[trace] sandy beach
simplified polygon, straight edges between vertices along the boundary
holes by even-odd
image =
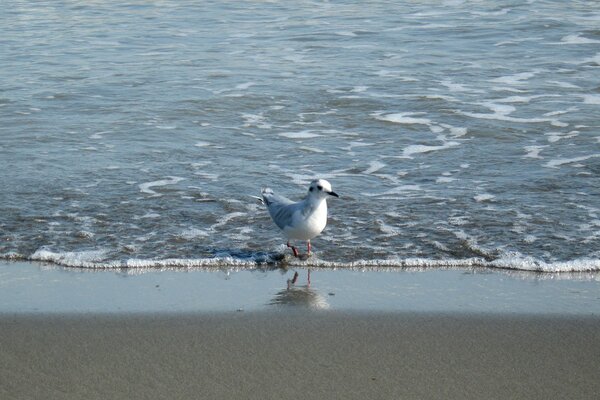
[[[380,271],[313,270],[311,286],[306,285],[307,271],[300,268],[298,285],[285,286],[294,271],[205,271],[201,270],[87,271],[26,262],[0,262],[0,399],[187,399],[191,398],[252,399],[338,398],[351,399],[508,399],[594,399],[600,391],[600,304],[597,279],[591,275],[515,275],[484,270]]]
[[[600,320],[594,318],[391,313],[286,312],[274,311],[256,313],[96,315],[5,315],[0,318],[1,398],[6,399],[150,399],[200,398],[305,399],[341,398],[350,399],[429,399],[450,398],[473,399],[533,399],[596,398],[600,388],[598,373],[600,354]]]

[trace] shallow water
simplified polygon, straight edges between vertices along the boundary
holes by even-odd
[[[329,179],[342,198],[330,201],[330,221],[324,233],[312,242],[316,254],[300,264],[335,267],[388,266],[442,267],[467,265],[548,271],[600,271],[600,88],[600,5],[596,2],[530,1],[524,4],[509,1],[383,2],[237,2],[135,1],[124,3],[79,2],[16,3],[0,10],[0,121],[0,258],[48,261],[74,267],[180,267],[281,265],[291,262],[284,240],[264,209],[251,198],[265,186],[294,199],[302,197],[314,176]]]
[[[259,268],[199,268],[193,269],[171,268],[132,268],[113,270],[104,270],[63,267],[33,262],[0,261],[0,317],[15,313],[60,314],[201,313],[275,311],[325,311],[462,314],[586,316],[598,318],[600,314],[600,280],[597,273],[538,273],[523,271],[476,268],[445,269],[379,268],[375,271],[361,271],[346,269],[313,268],[311,274],[304,268],[270,271]],[[296,282],[291,284],[295,273],[299,273]]]

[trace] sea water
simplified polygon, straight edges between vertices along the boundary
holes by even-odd
[[[342,268],[479,266],[552,272],[600,271],[600,3],[594,1],[201,1],[60,1],[38,2],[7,1],[0,10],[0,255],[1,259],[40,260],[73,267],[101,268],[206,267],[233,266],[252,268],[295,263],[264,207],[251,198],[264,186],[295,200],[303,197],[312,178],[327,178],[341,198],[329,200],[329,222],[323,234],[312,241],[314,254],[299,264]]]

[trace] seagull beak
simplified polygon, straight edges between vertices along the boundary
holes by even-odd
[[[327,193],[332,196],[340,198],[338,197],[340,196],[336,193],[332,191],[328,192]]]

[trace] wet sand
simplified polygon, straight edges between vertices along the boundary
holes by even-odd
[[[174,399],[178,398],[263,399],[316,399],[333,398],[356,399],[437,399],[444,398],[477,399],[561,399],[566,398],[593,399],[600,393],[600,319],[592,316],[550,316],[436,313],[395,313],[288,310],[259,312],[128,314],[1,314],[0,322],[0,399]]]

